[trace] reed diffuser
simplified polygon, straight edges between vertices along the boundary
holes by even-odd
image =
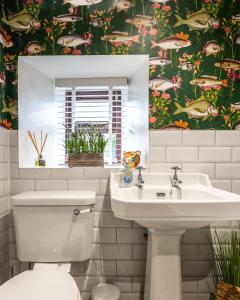
[[[43,158],[43,151],[46,144],[46,139],[47,141],[48,134],[44,134],[46,135],[43,137],[43,133],[41,129],[40,146],[38,144],[36,138],[35,133],[28,130],[28,135],[37,153],[37,159],[35,161],[35,166],[38,167],[45,167],[46,163],[44,159]]]

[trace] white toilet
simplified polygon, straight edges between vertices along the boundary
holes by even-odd
[[[0,299],[7,300],[80,300],[81,298],[79,290],[73,278],[69,273],[70,269],[70,262],[75,261],[83,261],[89,259],[91,254],[93,213],[92,210],[96,200],[96,196],[94,192],[86,191],[39,191],[34,192],[25,192],[12,197],[13,203],[13,212],[16,234],[17,254],[20,261],[34,263],[33,270],[23,272],[9,280],[0,287]]]

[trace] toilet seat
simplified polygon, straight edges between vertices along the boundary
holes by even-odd
[[[66,272],[60,271],[26,271],[16,276],[9,280],[0,287],[0,299],[9,300],[81,300],[79,290],[74,280],[71,275]]]

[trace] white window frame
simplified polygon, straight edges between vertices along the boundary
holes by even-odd
[[[77,104],[76,100],[77,98],[77,93],[81,90],[108,90],[108,94],[109,98],[108,102],[109,106],[109,115],[108,140],[109,140],[104,153],[105,159],[105,165],[110,167],[121,165],[121,159],[124,146],[126,147],[127,141],[127,134],[128,130],[127,125],[127,117],[128,119],[127,111],[128,93],[127,78],[110,78],[110,80],[102,79],[84,79],[68,80],[64,81],[64,79],[56,80],[55,85],[55,95],[57,110],[57,119],[61,120],[57,123],[57,149],[58,163],[60,166],[66,164],[66,155],[64,147],[64,139],[67,138],[66,129],[63,135],[61,127],[64,128],[64,125],[69,125],[62,121],[65,114],[65,121],[67,112],[65,105],[65,109],[63,112],[63,104],[66,99],[63,94],[59,95],[59,91],[66,92],[72,91],[72,121],[72,130],[74,130],[74,123],[76,122]],[[120,132],[121,136],[121,144],[119,149],[119,144],[115,145],[115,157],[113,154],[114,149],[112,140],[113,130],[116,130],[118,120],[115,120],[116,123],[113,129],[113,119],[115,114],[115,119],[118,119],[117,115],[117,111],[113,112],[113,105],[114,101],[119,101],[116,99],[119,89],[121,92],[121,128]],[[110,84],[105,84],[110,81]],[[89,124],[94,122],[89,121]]]

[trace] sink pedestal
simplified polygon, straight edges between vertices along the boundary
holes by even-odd
[[[146,277],[145,288],[144,300],[182,300],[181,275],[180,241],[181,237],[185,230],[162,230],[150,229],[148,238],[147,261]]]
[[[208,175],[197,173],[183,173],[179,174],[179,178],[182,182],[181,189],[181,200],[171,198],[169,194],[171,187],[169,178],[174,174],[166,173],[143,173],[144,184],[141,189],[134,186],[127,188],[123,188],[119,187],[120,173],[113,173],[112,171],[110,184],[112,209],[116,217],[137,222],[141,226],[149,229],[148,251],[145,290],[144,300],[182,300],[180,253],[180,239],[185,230],[204,227],[215,221],[239,220],[240,212],[240,195],[238,195],[217,189],[212,187]],[[136,174],[134,178],[136,181]]]

